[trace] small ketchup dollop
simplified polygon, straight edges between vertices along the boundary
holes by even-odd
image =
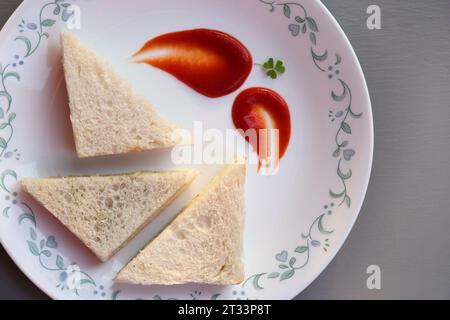
[[[221,31],[206,29],[195,29],[164,34],[152,39],[145,44],[133,57],[135,63],[145,63],[169,73],[201,94],[212,98],[226,95],[238,89],[246,80],[253,66],[252,57],[248,49],[238,40],[232,36]]]
[[[260,162],[268,158],[272,148],[277,148],[279,158],[275,159],[277,161],[282,158],[286,151],[289,144],[291,133],[291,124],[289,108],[284,99],[276,92],[266,88],[254,87],[245,90],[238,95],[234,102],[232,110],[232,117],[235,127],[242,130],[241,133],[245,133],[249,129],[253,129],[259,132],[265,132],[260,129],[278,129],[278,142],[276,146],[270,144],[275,142],[266,134],[257,134],[257,139],[250,139],[248,134],[244,136],[258,154]]]

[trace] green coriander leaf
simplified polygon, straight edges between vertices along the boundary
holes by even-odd
[[[284,66],[282,61],[278,60],[275,66],[275,70],[279,73],[282,74],[286,71],[286,68]]]
[[[285,73],[286,69],[284,66],[281,66],[277,68],[276,71],[281,74]]]
[[[265,62],[263,66],[264,66],[265,69],[273,69],[274,65],[274,60],[275,59],[271,58],[266,62]]]
[[[276,60],[273,58],[269,58],[263,65],[259,64],[263,69],[264,67],[267,76],[273,79],[277,79],[279,75],[280,75],[286,72],[286,67],[284,66],[284,62],[280,60]]]
[[[273,79],[276,79],[277,78],[277,74],[275,70],[270,70],[268,71],[267,72],[267,76],[268,76]]]

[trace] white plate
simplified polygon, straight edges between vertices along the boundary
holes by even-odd
[[[291,299],[312,282],[329,263],[346,239],[357,217],[363,201],[370,175],[373,145],[373,127],[370,100],[362,71],[352,48],[338,24],[320,2],[310,0],[280,1],[170,0],[149,1],[59,0],[24,1],[0,34],[0,61],[2,68],[0,87],[0,175],[0,236],[2,244],[16,263],[32,281],[53,298],[122,299]],[[76,3],[81,9],[81,29],[75,31],[82,40],[104,56],[166,115],[189,129],[194,120],[203,120],[207,127],[232,128],[231,107],[233,100],[240,91],[251,86],[262,86],[276,90],[286,99],[290,107],[292,122],[291,142],[277,174],[273,176],[258,176],[255,167],[249,167],[247,187],[247,211],[244,250],[246,282],[235,286],[212,286],[196,285],[139,287],[113,284],[112,280],[117,271],[164,225],[218,169],[208,169],[192,187],[149,227],[107,263],[102,264],[71,234],[35,202],[18,189],[17,181],[26,176],[39,176],[121,172],[142,169],[170,168],[170,152],[154,152],[96,159],[78,160],[75,155],[61,65],[58,34],[67,15],[63,7],[65,3]],[[263,62],[271,56],[284,60],[288,71],[276,80],[268,79],[256,65],[247,81],[238,91],[219,99],[205,98],[164,72],[141,65],[130,64],[127,59],[150,38],[168,32],[198,27],[218,29],[234,35],[248,47],[256,62]],[[67,278],[69,272],[79,273],[83,280],[78,290],[70,288]],[[82,270],[70,267],[75,262]]]

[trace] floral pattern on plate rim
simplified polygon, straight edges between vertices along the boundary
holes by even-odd
[[[331,245],[331,237],[333,230],[325,226],[327,217],[333,215],[333,208],[345,205],[350,209],[352,202],[347,185],[353,176],[349,164],[357,152],[351,145],[352,121],[361,118],[363,114],[354,111],[352,103],[352,92],[350,86],[340,76],[340,67],[343,61],[340,53],[331,54],[328,49],[320,49],[319,42],[320,29],[315,19],[309,15],[304,5],[299,2],[256,0],[261,4],[265,5],[271,13],[279,12],[288,20],[287,31],[295,38],[302,36],[307,37],[312,60],[318,71],[329,79],[337,83],[338,89],[330,91],[330,98],[336,105],[328,114],[330,122],[338,124],[334,138],[335,149],[329,155],[336,159],[336,176],[341,185],[341,190],[328,189],[328,193],[330,198],[310,225],[306,233],[300,235],[301,241],[291,250],[284,249],[274,255],[275,268],[271,271],[265,271],[248,276],[242,284],[232,291],[232,299],[246,299],[246,292],[242,289],[251,283],[253,290],[263,290],[265,281],[285,281],[294,277],[298,271],[309,265],[312,250],[321,249],[326,253]],[[9,219],[13,207],[18,208],[17,220],[19,225],[29,227],[29,237],[26,243],[31,254],[39,261],[39,265],[47,271],[55,273],[57,278],[56,287],[62,290],[70,290],[78,297],[80,287],[92,286],[92,294],[117,300],[121,291],[109,291],[84,271],[70,268],[77,263],[67,263],[65,258],[57,251],[58,243],[55,236],[38,236],[36,218],[32,209],[28,204],[18,199],[18,194],[9,189],[8,180],[18,180],[16,171],[6,169],[0,175],[0,187],[5,194],[5,200],[11,202],[2,209],[2,217]],[[21,78],[18,69],[37,51],[43,40],[50,37],[47,30],[55,25],[58,17],[65,23],[71,16],[69,0],[54,0],[43,5],[39,12],[38,23],[21,20],[19,26],[19,34],[14,40],[24,43],[24,53],[15,55],[11,63],[4,65],[0,63],[0,162],[9,159],[20,160],[21,156],[18,149],[13,149],[10,145],[14,135],[14,121],[17,116],[13,109],[13,98],[8,90],[7,83],[11,78],[19,82]],[[79,272],[80,286],[74,289],[66,284],[72,272]],[[197,300],[203,298],[200,290],[188,294],[187,299]],[[217,293],[204,298],[209,299],[217,299],[223,294]],[[154,295],[153,299],[158,300],[174,298],[163,298],[159,295]]]

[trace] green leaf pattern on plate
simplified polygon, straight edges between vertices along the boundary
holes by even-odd
[[[330,50],[319,46],[319,27],[315,19],[309,15],[305,7],[299,2],[274,1],[258,0],[262,4],[266,5],[271,13],[277,12],[277,7],[282,7],[282,13],[289,20],[288,29],[294,37],[298,37],[299,33],[305,34],[309,33],[310,50],[312,61],[319,71],[327,75],[330,80],[337,80],[337,87],[330,90],[331,103],[335,104],[340,121],[338,121],[334,140],[336,148],[331,151],[331,156],[337,160],[336,176],[342,187],[338,192],[333,188],[328,189],[328,195],[332,200],[339,200],[338,206],[345,204],[349,209],[351,205],[351,198],[348,188],[348,184],[353,174],[351,168],[344,169],[344,164],[349,164],[356,151],[349,146],[351,142],[350,138],[353,133],[352,121],[362,117],[362,113],[358,113],[353,110],[351,88],[341,77],[339,67],[342,62],[342,57],[339,53],[334,55],[335,59],[331,60]],[[279,261],[280,257],[289,262],[289,266],[283,263],[278,265],[278,270],[270,272],[256,273],[246,278],[242,285],[243,288],[249,283],[253,284],[254,289],[260,290],[264,289],[262,282],[269,280],[281,282],[293,278],[298,271],[308,266],[313,249],[320,248],[326,253],[330,246],[330,237],[334,231],[326,228],[326,217],[333,213],[330,209],[313,220],[307,233],[301,235],[302,243],[296,245],[288,258],[286,254],[290,251],[284,250],[274,255],[275,261]]]
[[[74,264],[67,264],[62,256],[56,252],[58,245],[54,236],[43,237],[38,233],[36,217],[31,207],[26,203],[17,201],[17,192],[11,191],[11,182],[15,182],[18,178],[16,172],[8,169],[3,171],[0,175],[0,187],[9,199],[14,198],[11,205],[6,206],[2,211],[5,218],[10,218],[14,207],[17,214],[17,221],[19,225],[32,225],[29,229],[29,238],[25,243],[31,255],[36,257],[41,267],[45,270],[56,273],[59,281],[56,287],[62,290],[69,290],[78,295],[81,287],[87,285],[97,287],[96,283],[92,277],[83,271],[72,268]],[[17,154],[17,148],[13,151],[7,151],[14,136],[14,122],[17,117],[16,113],[11,111],[13,104],[13,97],[10,92],[8,83],[11,79],[17,82],[21,80],[20,72],[11,69],[17,67],[17,63],[13,62],[0,66],[0,158],[10,159],[13,154]],[[55,0],[42,5],[38,15],[38,23],[26,23],[23,19],[19,26],[21,34],[13,40],[24,43],[22,58],[24,60],[30,58],[40,46],[43,39],[49,39],[49,33],[44,31],[56,25],[56,20],[44,16],[49,13],[49,9],[53,8],[50,13],[57,15],[62,11],[66,11],[70,4],[61,0]],[[79,286],[73,287],[68,286],[67,279],[71,276],[69,273],[79,272]],[[17,55],[13,59],[17,60],[21,56]],[[29,33],[25,34],[26,29]]]

